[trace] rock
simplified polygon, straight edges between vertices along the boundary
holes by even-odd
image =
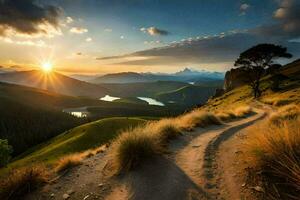
[[[97,187],[103,187],[103,184],[101,183],[97,185],[99,186]]]
[[[246,85],[245,80],[248,76],[248,74],[243,70],[239,68],[234,68],[229,71],[227,71],[225,75],[224,86],[225,91],[229,91],[233,89],[242,85]]]
[[[259,186],[256,186],[251,188],[258,192],[264,192],[264,189],[263,188]]]
[[[196,148],[197,148],[201,146],[202,145],[194,145],[191,147]]]
[[[89,195],[87,195],[82,199],[85,200],[89,198]]]
[[[70,197],[71,196],[67,194],[63,194],[63,199],[69,199]]]
[[[49,195],[51,196],[50,197],[52,198],[56,195],[53,193]]]
[[[69,195],[73,194],[75,191],[71,190],[68,190],[67,193]]]
[[[244,183],[243,182],[242,187],[245,187],[246,185],[246,183]]]

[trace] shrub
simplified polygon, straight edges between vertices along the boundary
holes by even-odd
[[[294,120],[287,120],[279,126],[274,124],[269,121],[260,126],[257,126],[250,130],[253,134],[250,140],[247,144],[246,148],[248,151],[248,155],[252,161],[253,167],[258,171],[262,171],[263,185],[270,196],[276,199],[297,199],[297,196],[300,192],[300,128],[299,126],[300,122],[299,118]]]
[[[6,178],[1,180],[0,183],[0,199],[6,200],[11,199],[23,199],[24,195],[34,190],[40,186],[48,181],[49,173],[48,175],[47,170],[45,167],[41,166],[33,166],[35,167],[30,167],[19,169],[14,170],[10,172],[10,173]]]
[[[13,151],[13,150],[12,146],[9,145],[7,140],[4,140],[0,139],[0,167],[2,167],[6,166],[9,162],[9,161],[11,158],[11,154]]]
[[[84,154],[77,153],[79,154],[74,154],[66,156],[62,158],[58,161],[56,166],[55,169],[56,172],[60,172],[64,171],[73,167],[81,164],[84,156]]]
[[[141,164],[144,160],[148,159],[153,156],[162,152],[162,148],[160,143],[155,135],[150,133],[148,128],[143,127],[139,127],[131,130],[126,131],[120,134],[116,140],[112,143],[113,159],[114,159],[113,163],[115,166],[117,172],[126,171],[132,170]]]
[[[196,127],[202,127],[202,128],[206,127],[210,125],[220,125],[221,123],[221,122],[214,114],[207,112],[196,110],[195,110],[176,119],[177,121],[178,127],[183,129],[186,130],[191,130],[195,128]]]

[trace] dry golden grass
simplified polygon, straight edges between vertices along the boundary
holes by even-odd
[[[270,117],[270,122],[273,124],[277,125],[281,125],[287,121],[288,120],[296,120],[300,115],[300,107],[296,105],[292,104],[290,105],[279,108],[277,112],[273,113]]]
[[[155,134],[153,134],[145,127],[139,127],[126,131],[119,135],[113,143],[112,146],[113,165],[117,173],[124,171],[128,171],[133,169],[140,165],[143,161],[158,154],[162,153],[162,146]]]
[[[83,158],[89,155],[89,153],[80,153],[78,154],[74,154],[66,156],[60,159],[57,163],[55,169],[56,172],[61,172],[71,168],[78,165],[82,164],[82,162]]]
[[[268,192],[269,198],[278,199],[299,199],[300,189],[300,122],[299,118],[282,118],[280,124],[274,124],[271,116],[271,119],[266,121],[265,123],[254,127],[250,130],[250,135],[251,137],[245,146],[246,152],[246,159],[252,163],[251,167],[257,171],[262,171],[262,175],[263,185]]]
[[[225,122],[228,121],[238,118],[245,117],[255,112],[253,110],[250,106],[241,106],[237,108],[232,110],[224,111],[223,111],[216,113],[216,115],[220,120]]]
[[[234,110],[234,115],[237,117],[245,117],[247,115],[254,113],[253,109],[249,106],[241,106]]]
[[[13,199],[23,199],[24,195],[34,190],[40,186],[48,181],[49,175],[47,171],[49,171],[43,166],[33,166],[35,167],[30,167],[13,170],[6,178],[0,181],[0,199],[4,200]]]
[[[181,130],[176,123],[177,122],[173,120],[175,119],[164,119],[157,122],[149,124],[146,127],[150,133],[150,131],[154,134],[156,134],[157,139],[164,145],[165,145],[171,140],[176,138],[181,135],[182,135],[182,131]]]
[[[218,117],[213,114],[213,113],[201,111],[199,110],[195,110],[191,112],[181,116],[175,119],[177,125],[180,129],[189,131],[194,129],[196,127],[201,127],[203,128],[212,125],[220,125],[221,123],[221,122]]]

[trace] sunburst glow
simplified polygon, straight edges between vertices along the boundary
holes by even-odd
[[[45,73],[49,73],[53,70],[53,66],[52,63],[48,62],[44,62],[46,63],[43,63],[41,67],[42,67],[42,69]]]

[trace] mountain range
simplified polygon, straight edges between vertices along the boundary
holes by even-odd
[[[123,83],[144,82],[167,81],[172,81],[191,82],[195,83],[200,82],[206,82],[219,80],[223,80],[224,76],[224,73],[218,72],[211,72],[203,70],[199,71],[188,69],[190,68],[186,68],[183,70],[172,74],[154,73],[145,73],[129,72],[125,72],[109,74],[104,75],[94,78],[90,79],[89,82],[96,83]]]

